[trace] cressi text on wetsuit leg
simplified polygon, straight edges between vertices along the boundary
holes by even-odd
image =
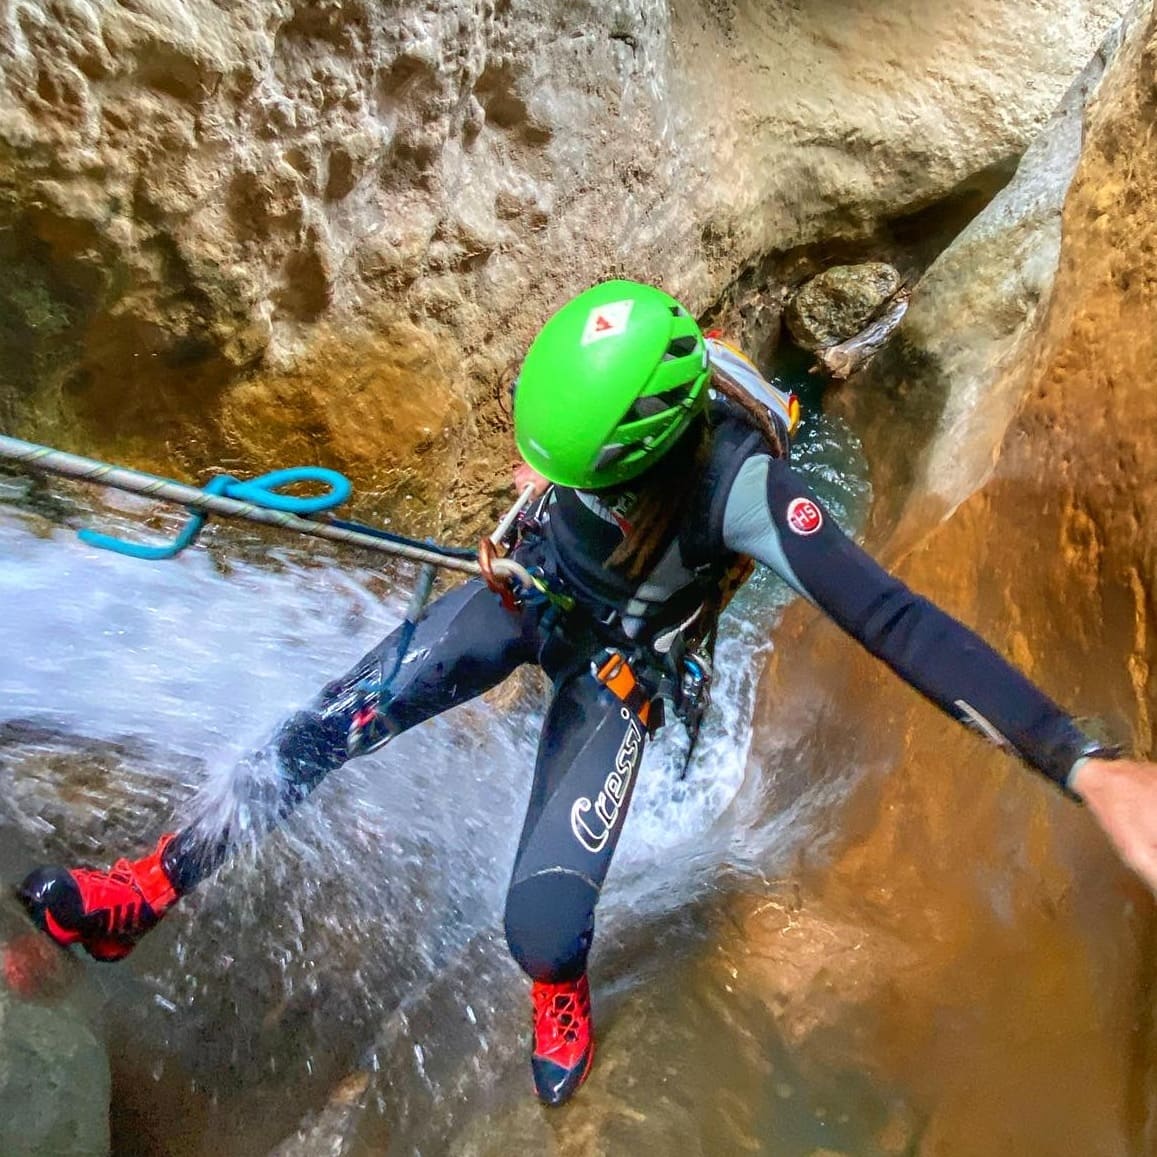
[[[557,982],[575,979],[583,973],[593,934],[595,905],[620,836],[648,733],[640,718],[587,668],[572,672],[560,678],[542,730],[530,798],[506,903],[505,928],[509,948],[520,966],[535,980]]]

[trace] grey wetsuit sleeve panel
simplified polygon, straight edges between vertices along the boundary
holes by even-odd
[[[727,548],[750,557],[769,568],[791,586],[797,593],[814,602],[813,598],[793,570],[785,554],[778,529],[770,516],[768,504],[768,474],[772,459],[764,454],[748,458],[739,472],[728,496],[723,519],[723,539]]]

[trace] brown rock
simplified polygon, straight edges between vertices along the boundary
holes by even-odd
[[[144,466],[181,466],[186,477],[228,456],[254,471],[283,462],[254,421],[265,390],[274,427],[282,388],[321,390],[340,359],[375,361],[381,316],[422,329],[442,354],[432,429],[441,415],[490,470],[509,453],[508,431],[487,401],[501,368],[519,357],[536,325],[570,293],[615,271],[656,280],[702,311],[761,257],[834,238],[860,239],[1017,155],[1125,0],[1043,0],[1030,6],[970,0],[948,20],[931,19],[922,0],[884,7],[862,0],[838,10],[680,1],[660,18],[650,3],[484,7],[464,14],[461,4],[272,3],[191,6],[167,0],[129,7],[64,0],[47,7],[28,3],[0,34],[0,147],[5,163],[0,215],[6,325],[0,330],[0,424],[12,432]],[[399,473],[423,473],[460,505],[476,480],[415,437]],[[383,433],[378,458],[395,457],[394,435],[371,416],[362,443]],[[359,482],[379,483],[363,447],[349,463]],[[332,411],[317,421],[315,447],[342,423]],[[408,400],[391,393],[381,409],[404,414]],[[345,455],[349,431],[339,431],[330,455]],[[334,383],[335,406],[357,368]]]
[[[1063,206],[1082,152],[1087,107],[1096,95],[1107,63],[1117,50],[1121,35],[1114,31],[1076,81],[1046,127],[1024,155],[1012,179],[930,267],[913,291],[911,304],[894,338],[853,385],[833,399],[864,439],[877,494],[872,527],[877,540],[890,535],[890,551],[901,552],[979,486],[991,470],[1002,438],[1025,390],[1060,261]]]
[[[805,349],[814,350],[841,344],[856,336],[884,310],[901,285],[900,273],[890,265],[879,261],[856,265],[833,266],[810,280],[796,292],[789,302],[785,315],[785,321],[796,343]]]
[[[817,364],[810,372],[814,373],[824,369],[834,380],[845,380],[864,369],[891,338],[907,311],[910,296],[907,290],[902,288],[892,297],[878,317],[853,337],[839,344],[817,351]]]
[[[1155,1151],[1157,1053],[1150,990],[1157,911],[1151,897],[1118,860],[1092,820],[1034,775],[934,711],[830,627],[801,612],[788,623],[764,690],[775,711],[776,752],[822,753],[821,780],[857,766],[856,789],[824,824],[844,837],[825,857],[805,858],[800,870],[814,909],[857,915],[866,933],[899,939],[893,987],[859,987],[860,973],[845,955],[831,957],[833,990],[845,1000],[844,1023],[862,1030],[836,1039],[860,1047],[865,1063],[911,1098],[926,1125],[917,1142],[921,1157],[983,1152],[994,1155]],[[904,559],[898,574],[1017,660],[1059,702],[1104,721],[1138,752],[1153,756],[1154,660],[1157,642],[1150,594],[1157,582],[1157,459],[1150,434],[1157,425],[1157,339],[1151,322],[1157,281],[1157,154],[1152,137],[1157,19],[1147,3],[1135,11],[1086,117],[1087,135],[1064,205],[1055,282],[1030,338],[1013,341],[995,379],[998,392],[1011,375],[1020,407],[988,481]],[[746,939],[771,942],[778,915],[759,933],[748,925]]]

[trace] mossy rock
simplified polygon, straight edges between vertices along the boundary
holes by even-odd
[[[895,268],[882,262],[831,267],[804,284],[790,300],[784,318],[797,345],[809,350],[823,349],[846,341],[862,331],[882,310],[901,285],[901,276]]]

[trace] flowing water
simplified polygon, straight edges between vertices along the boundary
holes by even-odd
[[[82,984],[109,1046],[114,1072],[113,1136],[115,1152],[237,1155],[268,1151],[349,1077],[362,1114],[351,1151],[441,1152],[455,1133],[464,1151],[481,1151],[477,1121],[499,1100],[530,1105],[524,1053],[525,985],[501,948],[500,919],[546,695],[532,678],[434,720],[333,775],[279,832],[231,862],[158,928],[123,966],[85,966]],[[399,621],[414,574],[328,545],[262,538],[238,524],[212,526],[202,547],[166,563],[144,563],[86,547],[72,529],[89,523],[140,536],[143,514],[153,531],[172,532],[178,517],[133,499],[3,474],[0,492],[0,873],[13,882],[36,862],[82,859],[102,864],[148,847],[159,832],[188,816],[194,793],[226,792],[237,761],[267,737],[281,716],[349,666]],[[734,806],[746,771],[755,685],[787,593],[778,580],[760,573],[739,595],[723,621],[714,706],[685,779],[680,777],[686,740],[678,723],[669,724],[647,753],[623,839],[600,905],[595,966],[607,991],[653,983],[661,962],[696,934],[695,905],[729,872],[766,871],[808,832],[796,813],[769,816]],[[796,463],[846,528],[861,526],[869,498],[856,442],[838,422],[813,412],[796,445]],[[652,1152],[671,1152],[659,1127]]]

